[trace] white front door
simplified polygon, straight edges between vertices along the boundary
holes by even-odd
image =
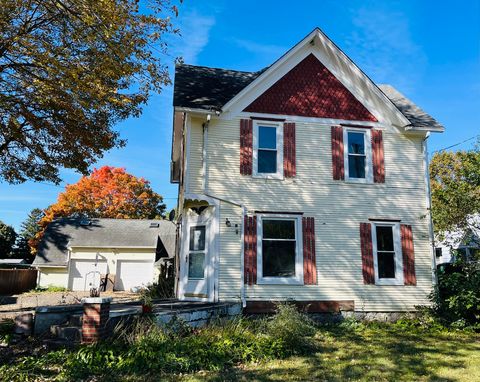
[[[187,277],[187,282],[185,288],[184,296],[187,298],[199,298],[203,299],[208,297],[208,277],[206,267],[208,263],[209,248],[208,247],[207,228],[206,224],[193,224],[189,226],[188,233],[187,250],[185,262]]]
[[[214,249],[214,231],[212,228],[214,221],[213,207],[208,207],[207,209],[200,212],[200,214],[190,211],[186,214],[184,222],[182,243],[178,297],[183,300],[202,301],[214,301],[213,290],[214,266],[212,257]]]

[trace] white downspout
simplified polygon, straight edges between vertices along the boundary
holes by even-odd
[[[206,121],[203,125],[203,137],[202,160],[202,165],[203,185],[203,189],[204,193],[208,193],[208,170],[207,157],[208,133],[208,129],[211,118],[211,114],[207,114]]]
[[[435,247],[433,225],[431,198],[431,193],[429,171],[429,163],[428,156],[427,141],[430,135],[428,131],[423,142],[423,151],[424,171],[426,190],[426,203],[429,221],[429,237],[431,245],[432,265],[432,282],[435,288],[438,282],[437,278],[436,269],[436,264]]]
[[[244,273],[244,225],[246,213],[247,211],[245,206],[242,206],[242,212],[241,233],[241,243],[240,262],[241,270],[240,268],[241,274],[241,287],[240,291],[242,307],[245,308],[246,306],[246,299]]]

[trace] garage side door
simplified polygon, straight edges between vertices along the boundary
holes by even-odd
[[[117,274],[115,280],[115,290],[130,290],[132,287],[145,286],[152,283],[154,266],[153,261],[137,261],[117,260]]]
[[[74,291],[87,291],[94,287],[99,287],[100,279],[100,274],[107,274],[107,263],[104,261],[98,262],[95,268],[95,262],[91,260],[72,260],[71,262],[69,282],[69,288]]]

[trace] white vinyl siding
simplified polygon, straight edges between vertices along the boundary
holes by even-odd
[[[54,286],[66,288],[68,287],[68,267],[63,268],[49,267],[39,267],[39,271],[38,286],[44,288],[51,286]]]
[[[316,258],[318,285],[256,285],[247,287],[247,299],[265,300],[282,299],[315,300],[355,300],[356,310],[380,311],[413,310],[414,306],[428,303],[427,296],[432,286],[431,261],[431,249],[429,243],[428,219],[424,218],[426,212],[426,200],[421,136],[408,136],[392,127],[383,130],[386,182],[381,184],[337,182],[332,180],[331,127],[311,122],[296,122],[296,177],[282,181],[239,176],[239,137],[240,119],[224,120],[213,119],[210,123],[207,153],[209,170],[208,192],[217,197],[244,204],[249,211],[296,211],[315,218],[316,236]],[[359,222],[366,222],[370,218],[399,218],[402,224],[412,224],[417,282],[417,286],[383,286],[363,284],[360,245]],[[240,296],[240,282],[241,234],[235,235],[235,223],[242,227],[241,208],[221,202],[220,212],[219,295],[220,300],[228,300]],[[201,184],[201,170],[191,174],[191,184]],[[233,223],[231,228],[224,226],[225,217]],[[201,153],[201,147],[194,151]]]

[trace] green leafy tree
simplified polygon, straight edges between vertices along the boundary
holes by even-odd
[[[171,81],[162,59],[167,52],[167,37],[176,32],[170,17],[178,15],[177,7],[169,0],[145,0],[140,7],[139,0],[0,0],[0,178],[12,183],[19,183],[28,180],[60,182],[59,167],[71,168],[86,174],[90,165],[107,150],[126,144],[113,127],[118,122],[132,116],[137,117],[152,92],[158,92]]]
[[[468,228],[472,223],[471,217],[480,213],[480,154],[479,143],[473,150],[452,152],[443,151],[434,154],[430,164],[430,169],[432,200],[432,213],[435,230],[437,234],[450,230],[463,229]]]
[[[17,235],[13,227],[7,225],[0,220],[0,258],[5,258],[10,256],[16,240]]]
[[[25,258],[25,259],[33,257],[32,250],[29,244],[29,241],[33,240],[38,232],[42,229],[39,225],[41,220],[45,215],[44,211],[38,208],[34,208],[29,214],[26,219],[21,225],[21,230],[18,236],[16,244],[16,253],[17,257]]]

